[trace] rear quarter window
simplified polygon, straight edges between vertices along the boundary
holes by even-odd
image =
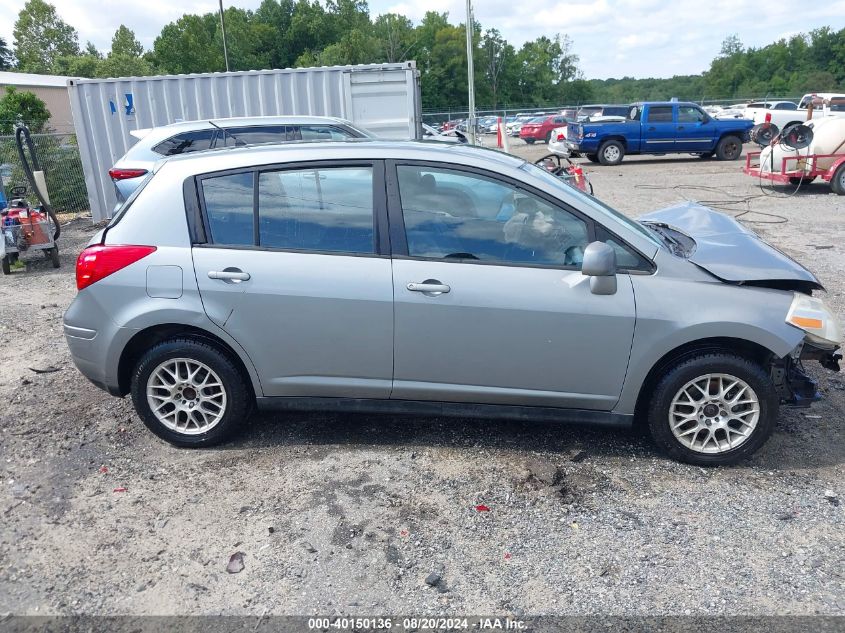
[[[245,246],[254,245],[254,219],[253,208],[254,176],[253,172],[233,174],[204,178],[201,185],[205,208],[205,212],[210,241],[216,245]]]
[[[198,151],[202,151],[210,149],[215,134],[215,130],[211,129],[209,130],[199,130],[176,135],[164,141],[153,147],[153,151],[164,156],[169,156]]]

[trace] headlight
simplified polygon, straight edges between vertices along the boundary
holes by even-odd
[[[793,300],[786,317],[786,322],[807,332],[808,338],[812,341],[828,345],[840,345],[845,337],[841,326],[835,315],[821,299],[795,292]]]

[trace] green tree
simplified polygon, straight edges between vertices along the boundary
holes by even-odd
[[[414,29],[413,22],[407,17],[392,13],[379,15],[373,25],[373,34],[379,40],[383,58],[388,62],[401,62],[412,58],[418,43],[418,38]]]
[[[153,69],[151,65],[148,61],[141,57],[122,54],[111,54],[96,65],[95,73],[95,77],[106,78],[143,76],[148,76],[153,74]]]
[[[10,49],[9,49],[5,39],[0,38],[0,71],[6,71],[11,70],[14,65],[14,55]]]
[[[270,68],[287,68],[292,66],[297,59],[292,54],[289,34],[294,6],[293,0],[263,0],[255,13],[256,23],[266,25],[273,33],[267,49],[270,56],[269,64]]]
[[[80,55],[58,57],[54,65],[54,72],[59,75],[74,77],[92,78],[97,76],[97,71],[100,64],[103,61],[101,56],[87,53]]]
[[[136,37],[133,31],[121,24],[116,31],[112,39],[111,50],[110,55],[122,55],[132,57],[140,57],[144,51],[143,47]]]
[[[572,44],[569,37],[557,35],[553,39],[543,36],[525,43],[517,54],[517,59],[520,69],[520,91],[535,105],[549,104],[559,100],[566,82],[580,78],[577,65],[579,57],[572,52]]]
[[[271,26],[257,20],[253,12],[234,7],[225,10],[226,35],[227,48],[230,64],[230,70],[255,70],[271,68],[272,60],[272,47],[276,34]],[[222,51],[222,31],[218,28],[215,35],[218,49]]]
[[[79,49],[77,31],[58,17],[54,6],[42,0],[27,0],[16,21],[13,29],[15,53],[20,71],[35,73],[52,73],[58,57],[78,55]]]
[[[51,115],[44,102],[31,92],[25,91],[19,91],[14,87],[10,86],[6,88],[6,93],[0,100],[0,134],[8,135],[13,133],[16,124],[26,124],[34,133],[45,131],[47,122]]]
[[[346,34],[337,42],[326,47],[317,57],[318,65],[327,66],[364,64],[378,61],[381,48],[379,40],[358,29],[354,29]]]
[[[506,41],[496,29],[487,30],[481,40],[481,55],[477,59],[476,63],[480,62],[483,73],[491,94],[491,105],[496,109],[503,98],[507,99],[513,97],[513,90],[516,84],[516,53],[514,47]]]
[[[103,56],[102,54],[91,41],[87,41],[84,49],[82,54],[94,57],[100,60]]]
[[[221,71],[225,69],[222,46],[218,45],[217,34],[219,19],[215,14],[195,15],[188,14],[164,26],[161,33],[154,42],[153,50],[158,69],[166,73],[193,73]]]

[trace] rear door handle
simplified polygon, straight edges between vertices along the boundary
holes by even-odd
[[[222,271],[208,271],[208,278],[212,279],[238,283],[249,280],[251,278],[250,274],[237,269],[226,269]]]
[[[434,293],[440,294],[445,293],[449,293],[451,289],[449,285],[443,284],[433,280],[428,280],[424,282],[410,283],[406,286],[408,290],[413,292]]]

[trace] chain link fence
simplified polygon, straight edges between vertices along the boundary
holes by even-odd
[[[75,134],[33,134],[32,139],[41,168],[44,172],[51,206],[58,213],[82,214],[89,209],[89,205],[82,164]],[[0,136],[0,176],[3,193],[8,201],[11,195],[11,188],[18,186],[26,186],[28,191],[27,198],[32,205],[39,204],[27,181],[21,163],[14,136]]]

